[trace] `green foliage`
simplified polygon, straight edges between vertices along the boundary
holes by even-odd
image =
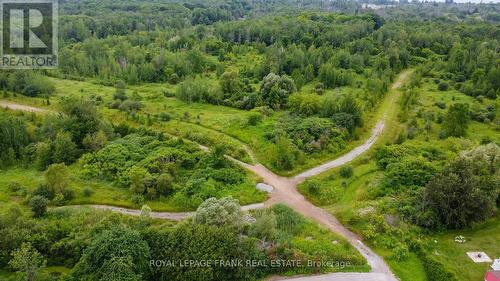
[[[353,176],[353,167],[351,166],[343,166],[339,171],[340,176],[344,178],[349,178]]]
[[[69,164],[73,163],[77,154],[77,148],[75,144],[71,138],[71,134],[67,132],[59,132],[54,140],[51,144],[51,152],[52,150],[51,161],[54,163],[62,163]]]
[[[438,85],[438,90],[443,91],[449,90],[448,89],[449,86],[448,83],[444,82],[440,82]]]
[[[334,88],[344,86],[348,86],[352,84],[353,78],[352,74],[350,72],[343,69],[338,69],[334,66],[330,64],[324,64],[319,70],[318,77],[323,84],[328,88]]]
[[[221,75],[219,82],[223,93],[225,94],[224,99],[227,98],[231,97],[233,95],[237,95],[241,93],[243,87],[243,83],[240,78],[237,72],[231,71],[233,72],[226,72]]]
[[[44,197],[39,195],[34,195],[30,200],[29,205],[34,214],[35,217],[40,217],[44,216],[47,210],[47,206],[49,202],[49,200],[48,199]]]
[[[310,153],[321,151],[325,149],[332,151],[336,151],[342,148],[345,144],[345,136],[340,130],[336,128],[332,121],[325,118],[315,117],[311,117],[303,118],[291,116],[286,116],[280,120],[279,127],[271,134],[277,139],[276,143],[283,146],[284,144],[280,137],[282,138],[287,137],[287,141],[292,143],[303,152]]]
[[[36,280],[40,270],[45,267],[46,263],[43,257],[37,250],[32,247],[30,243],[23,243],[19,249],[13,251],[12,256],[13,257],[9,263],[10,266],[21,273],[23,279],[27,281],[32,281]]]
[[[289,170],[293,169],[298,159],[298,152],[290,142],[289,140],[283,137],[279,137],[276,143],[276,149],[274,159],[274,166],[281,170]]]
[[[23,119],[19,118],[15,118],[7,116],[0,112],[0,167],[5,167],[11,165],[17,159],[21,158],[23,151],[24,147],[29,143],[30,139],[27,129],[27,124]]]
[[[112,141],[99,151],[84,155],[81,159],[84,174],[90,177],[96,177],[112,181],[124,187],[130,187],[133,193],[151,199],[156,199],[162,196],[172,196],[178,199],[185,196],[186,199],[192,199],[189,206],[197,207],[202,201],[211,197],[217,197],[232,191],[246,182],[246,176],[244,171],[236,166],[224,157],[225,148],[217,146],[208,153],[201,151],[196,145],[175,139],[165,139],[154,136],[131,134],[122,138]],[[179,202],[185,207],[187,202]]]
[[[220,199],[214,198],[210,198],[204,201],[198,208],[193,218],[193,222],[199,224],[203,224],[215,226],[220,227],[226,226],[227,227],[232,227],[237,229],[241,228],[244,222],[243,219],[243,214],[240,207],[239,202],[231,197],[228,197]]]
[[[362,126],[362,111],[359,105],[352,95],[348,94],[348,95],[343,96],[339,101],[337,97],[331,95],[325,96],[324,104],[322,110],[322,116],[329,118],[332,118],[332,120],[337,127],[345,129],[352,134],[356,127]]]
[[[53,164],[48,167],[44,174],[45,179],[47,183],[49,189],[52,194],[57,194],[62,193],[66,190],[69,185],[69,171],[65,164],[62,163],[58,164]]]
[[[424,253],[420,253],[419,257],[422,261],[424,265],[424,267],[428,280],[445,281],[454,281],[458,280],[456,276],[452,273],[445,269],[444,266],[429,255]]]
[[[292,79],[285,75],[281,76],[277,75],[273,73],[269,73],[262,81],[260,89],[260,93],[263,103],[268,106],[274,109],[278,109],[282,108],[286,105],[289,95],[296,91],[296,87]]]
[[[281,204],[277,204],[272,207],[272,209],[276,217],[278,229],[292,235],[299,233],[304,226],[305,222],[306,224],[305,218],[298,214],[289,207],[285,205]]]
[[[212,90],[210,85],[207,80],[202,78],[197,77],[195,78],[190,78],[181,83],[177,88],[176,96],[180,99],[186,102],[199,102],[203,101],[217,103],[221,101],[221,97],[217,97],[216,93]]]
[[[444,118],[443,123],[443,128],[446,136],[451,137],[461,137],[466,135],[468,126],[470,120],[469,109],[468,104],[452,104],[449,108]]]
[[[119,277],[128,277],[125,280],[140,280],[149,276],[150,269],[149,265],[150,255],[150,248],[138,232],[126,227],[118,226],[103,232],[95,236],[90,245],[85,250],[82,256],[71,273],[72,277],[78,280],[124,280]],[[105,279],[111,277],[117,279]]]
[[[253,112],[253,113],[249,115],[247,123],[251,126],[255,126],[262,121],[263,118],[262,114],[257,112]]]
[[[288,102],[288,106],[291,111],[305,116],[311,116],[319,113],[321,108],[321,100],[319,96],[314,94],[292,94],[289,98]]]
[[[195,259],[200,261],[205,260],[215,261],[244,260],[252,259],[261,260],[267,259],[265,255],[259,252],[252,240],[244,237],[240,238],[237,233],[226,227],[219,227],[203,224],[183,223],[174,228],[169,230],[152,229],[145,235],[151,250],[151,257],[157,258],[168,257],[169,260],[176,261],[182,261]],[[244,266],[197,266],[186,268],[178,266],[160,266],[152,268],[152,275],[154,280],[183,280],[187,281],[198,280],[210,281],[227,280],[251,280],[257,277],[263,276],[267,269],[258,267],[253,268]]]
[[[409,157],[405,157],[394,163],[389,164],[386,169],[382,183],[384,190],[388,191],[389,193],[394,192],[402,191],[406,189],[413,189],[424,186],[436,173],[438,169],[436,165],[422,158]]]
[[[500,150],[497,145],[491,144],[485,147],[480,147],[460,156],[448,165],[427,184],[424,191],[422,201],[418,200],[417,204],[421,204],[421,219],[416,219],[422,224],[432,227],[442,225],[448,228],[455,228],[457,229],[467,227],[475,222],[485,220],[495,212],[497,200],[499,194],[498,181],[498,159],[500,159]]]
[[[89,135],[91,136],[100,130],[105,128],[105,125],[97,111],[95,104],[92,101],[75,98],[65,98],[60,104],[62,111],[68,116],[63,121],[62,129],[66,132],[69,132],[73,141],[77,146],[79,148],[83,148],[83,140]]]
[[[48,77],[43,76],[36,72],[28,71],[16,71],[12,72],[8,72],[4,73],[2,78],[5,82],[0,84],[0,88],[5,90],[7,89],[13,92],[22,94],[31,97],[46,97],[53,94],[55,90],[54,83],[47,78]]]
[[[275,213],[270,209],[263,210],[257,210],[255,218],[256,218],[256,222],[252,224],[249,231],[250,235],[258,238],[264,241],[273,241],[278,234],[277,225],[277,219]]]

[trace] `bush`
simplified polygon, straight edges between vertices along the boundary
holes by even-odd
[[[253,112],[255,113],[251,113],[248,117],[248,122],[247,122],[250,126],[254,126],[261,122],[262,120],[262,114],[261,114],[257,112]]]
[[[145,201],[144,196],[140,195],[136,195],[138,194],[134,195],[131,198],[132,203],[134,203],[136,205],[143,205]]]
[[[278,229],[292,235],[298,234],[305,225],[306,221],[302,216],[289,207],[285,205],[281,204],[277,204],[272,207],[272,209],[276,216]]]
[[[93,195],[94,194],[94,190],[93,189],[89,187],[85,187],[82,192],[83,196],[85,197],[89,197]]]
[[[435,104],[438,108],[443,109],[447,108],[446,107],[446,103],[441,101],[437,102]]]
[[[388,165],[382,183],[384,187],[393,191],[397,191],[414,187],[420,187],[425,185],[435,174],[438,170],[437,166],[423,158],[413,156],[399,159],[399,161]]]
[[[438,90],[440,91],[444,91],[448,90],[449,86],[449,84],[445,82],[440,82],[438,85]]]
[[[220,199],[214,198],[210,198],[203,202],[198,208],[194,216],[193,217],[193,221],[198,224],[203,224],[215,226],[220,227],[226,226],[233,227],[237,229],[241,227],[244,223],[243,218],[243,214],[240,207],[239,202],[231,197],[228,197]]]
[[[52,194],[63,193],[69,184],[69,171],[65,164],[61,163],[59,164],[54,164],[50,165],[44,174],[45,179],[47,183],[48,188],[50,189]]]
[[[51,200],[53,199],[55,195],[51,190],[46,184],[41,184],[33,191],[32,195],[35,196],[41,196]]]
[[[62,194],[65,201],[69,201],[75,198],[75,191],[72,189],[66,189],[62,191]]]
[[[392,255],[391,258],[396,260],[397,261],[402,261],[406,260],[409,256],[409,250],[407,246],[403,244],[399,243],[398,244],[392,251]],[[432,280],[434,279],[429,279]]]
[[[169,113],[163,112],[161,114],[160,112],[159,119],[162,121],[167,122],[171,120],[171,115]]]
[[[447,137],[458,137],[465,136],[467,131],[468,126],[470,121],[470,113],[468,104],[457,103],[450,106],[443,120],[443,129],[445,132]]]
[[[314,195],[319,193],[320,187],[320,183],[318,181],[314,180],[310,180],[305,183],[307,189],[310,194],[314,194]]]
[[[352,166],[344,166],[340,169],[339,173],[341,177],[345,178],[349,178],[353,176],[353,170]]]
[[[42,196],[38,195],[32,197],[29,203],[29,205],[34,214],[35,217],[41,217],[45,214],[47,210],[47,206],[49,202],[50,201],[46,198]]]
[[[188,78],[178,86],[176,92],[176,96],[180,99],[188,103],[193,102],[198,102],[205,101],[209,102],[214,103],[220,102],[220,99],[210,98],[211,94],[211,87],[206,79],[199,78]]]
[[[425,272],[428,280],[439,281],[458,281],[458,280],[454,274],[446,270],[443,265],[428,255],[424,253],[419,253],[419,257],[420,259],[423,263]]]
[[[281,76],[277,75],[273,73],[269,73],[266,77],[264,77],[261,84],[260,93],[262,99],[265,104],[266,105],[274,109],[279,109],[286,105],[289,95],[296,91],[296,87],[293,80],[289,77],[285,75]]]
[[[10,184],[9,182],[8,188],[10,192],[17,192],[24,188],[23,187],[20,183],[16,182],[11,182]]]

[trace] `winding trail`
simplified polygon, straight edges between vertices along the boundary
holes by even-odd
[[[58,207],[52,208],[53,210],[57,210],[73,208],[90,208],[102,210],[107,210],[127,215],[137,216],[141,216],[141,210],[119,207],[107,205],[100,205],[92,204],[90,205],[69,205]],[[156,219],[164,219],[174,221],[180,221],[188,218],[192,216],[195,212],[154,212],[150,212],[150,217]],[[262,208],[266,207],[264,203],[256,203],[254,204],[246,205],[241,207],[242,210],[245,211]]]
[[[0,100],[0,108],[4,108],[13,110],[17,110],[29,112],[36,112],[43,113],[48,112],[48,110],[36,107],[25,105],[20,104],[7,101],[3,100]]]
[[[261,177],[265,183],[275,187],[269,195],[269,199],[264,203],[252,204],[241,208],[247,210],[266,207],[279,203],[286,204],[302,215],[313,220],[346,238],[360,253],[367,261],[371,268],[370,273],[334,273],[312,276],[307,276],[291,278],[275,276],[268,280],[320,281],[332,280],[343,281],[393,281],[398,280],[383,259],[361,241],[360,237],[346,228],[332,215],[323,209],[312,204],[298,191],[297,186],[308,178],[318,175],[328,170],[347,164],[360,155],[368,151],[376,142],[385,129],[388,112],[384,112],[382,119],[378,121],[372,130],[371,135],[364,143],[338,158],[289,178],[277,175],[252,158],[255,164],[248,164],[227,156],[230,159],[246,169]],[[395,82],[391,85],[389,110],[394,109],[399,93],[398,89],[407,79],[412,70],[406,70],[399,74]],[[193,212],[150,212],[152,218],[165,219],[177,221],[190,217]],[[104,209],[128,215],[139,216],[142,211],[105,205],[75,205],[61,208],[87,206],[98,209]],[[44,110],[42,109],[8,102],[0,101],[0,106],[7,107],[12,109],[36,112]],[[208,150],[209,148],[200,145],[201,150]],[[251,157],[253,155],[249,148],[245,147]]]

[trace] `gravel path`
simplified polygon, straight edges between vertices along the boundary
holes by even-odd
[[[318,175],[330,169],[344,165],[353,160],[361,154],[369,150],[376,141],[383,130],[385,126],[385,122],[383,120],[378,122],[373,129],[370,138],[366,142],[359,146],[355,148],[346,154],[336,159],[306,171],[295,176],[296,179],[300,179],[302,180],[306,178]]]
[[[102,210],[107,210],[127,215],[137,216],[141,216],[141,210],[135,209],[131,209],[120,207],[105,205],[89,204],[91,205],[70,205],[52,208],[53,210],[71,208],[92,208]],[[188,218],[192,216],[195,212],[155,212],[150,212],[150,217],[156,219],[164,219],[174,221],[180,221]],[[265,207],[265,203],[258,203],[242,206],[242,210],[246,211]]]
[[[6,101],[0,100],[0,106],[1,108],[5,108],[13,110],[18,110],[30,112],[48,112],[48,110],[40,108],[30,106],[26,105],[19,104]]]

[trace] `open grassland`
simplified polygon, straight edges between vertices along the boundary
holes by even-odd
[[[466,254],[466,252],[473,251],[483,251],[492,259],[496,259],[500,257],[500,245],[498,242],[500,239],[500,220],[498,216],[483,223],[481,223],[471,228],[459,231],[449,231],[430,236],[436,241],[436,248],[434,254],[435,258],[441,262],[449,271],[453,272],[462,280],[483,280],[485,271],[490,270],[490,263],[474,263]],[[460,235],[466,238],[466,243],[458,243],[454,241],[455,237]]]

